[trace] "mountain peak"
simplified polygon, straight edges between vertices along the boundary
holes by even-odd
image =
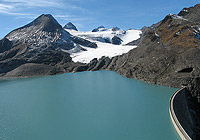
[[[62,27],[56,20],[52,15],[48,14],[42,14],[34,20],[28,24],[19,28],[16,29],[10,32],[6,37],[11,40],[16,40],[24,38],[24,39],[29,38],[32,36],[32,38],[38,34],[37,36],[42,36],[43,32],[47,32],[44,34],[53,34],[57,32],[61,32],[63,30]]]
[[[23,27],[37,26],[43,30],[41,31],[53,32],[57,30],[57,29],[61,29],[62,28],[61,26],[55,19],[51,14],[43,14],[41,15],[32,22],[29,24]]]
[[[20,30],[26,28],[33,27],[42,31],[50,32],[54,32],[59,29],[62,29],[62,27],[55,19],[51,14],[42,14],[30,23],[24,26],[17,29],[15,30]]]
[[[67,29],[78,31],[75,25],[70,22],[69,22],[62,28]]]

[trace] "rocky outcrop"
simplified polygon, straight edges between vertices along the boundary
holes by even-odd
[[[121,29],[118,27],[114,27],[113,26],[112,31],[116,31]]]
[[[183,8],[179,14],[177,15],[181,16],[189,21],[193,22],[197,22],[200,23],[199,12],[200,14],[200,4],[198,4],[193,7],[187,8]]]
[[[90,61],[90,63],[86,64],[81,64],[83,65],[79,66],[72,71],[74,72],[78,72],[87,71],[91,71],[104,70],[108,67],[111,61],[112,60],[108,57],[103,56],[103,57],[98,60],[96,58]]]
[[[93,42],[91,42],[82,38],[74,36],[72,37],[74,42],[83,46],[89,47],[92,48],[97,48],[97,44]]]
[[[104,26],[99,26],[99,27],[92,30],[92,32],[95,32],[107,30],[106,29]]]
[[[8,38],[4,38],[0,40],[0,53],[2,53],[11,49],[12,45],[12,42],[7,39]]]
[[[122,41],[119,37],[115,36],[114,36],[111,41],[112,44],[116,45],[120,45]]]

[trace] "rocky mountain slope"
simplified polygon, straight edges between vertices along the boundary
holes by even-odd
[[[0,77],[13,77],[28,76],[47,75],[59,73],[68,72],[72,70],[74,66],[78,65],[73,62],[70,56],[70,52],[74,51],[78,52],[84,50],[81,46],[90,48],[90,47],[94,48],[98,46],[94,43],[89,41],[81,38],[72,36],[71,34],[64,30],[60,24],[49,14],[45,15],[43,14],[36,19],[30,23],[24,26],[14,30],[4,37],[0,42]]]

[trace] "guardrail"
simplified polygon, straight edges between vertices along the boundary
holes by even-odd
[[[180,89],[174,93],[170,100],[170,104],[169,111],[171,119],[172,122],[177,132],[182,140],[192,140],[192,138],[190,138],[190,137],[187,133],[183,128],[178,120],[178,119],[174,111],[173,103],[175,96],[181,92],[181,91],[185,89],[185,87],[184,87]]]

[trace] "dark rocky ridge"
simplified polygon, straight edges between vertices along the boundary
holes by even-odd
[[[115,36],[114,36],[111,41],[112,44],[116,45],[120,45],[122,41],[119,37]]]
[[[187,8],[183,8],[183,9],[178,15],[183,17],[193,22],[197,22],[200,23],[199,12],[200,14],[200,4],[198,4],[193,7]]]
[[[0,53],[2,53],[11,49],[12,44],[13,43],[6,38],[2,38],[4,39],[0,40]]]
[[[100,28],[102,30],[103,28],[103,31],[105,27],[103,26],[99,26],[99,27],[92,30],[92,32],[96,32],[100,31]],[[105,28],[105,30],[106,30],[106,29]]]
[[[81,38],[74,36],[73,39],[74,42],[81,45],[90,47],[91,48],[97,48],[97,44],[89,41],[82,38]]]

